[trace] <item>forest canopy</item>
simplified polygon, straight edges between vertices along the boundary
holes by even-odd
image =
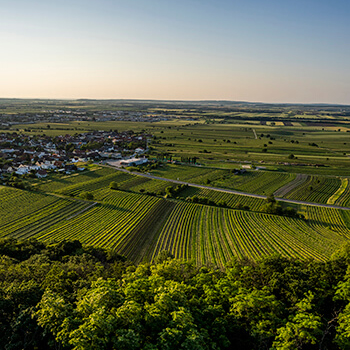
[[[327,262],[304,261],[273,255],[254,262],[248,259],[234,260],[223,269],[212,266],[196,266],[193,262],[173,259],[169,253],[163,251],[153,264],[143,262],[137,266],[115,252],[94,247],[84,246],[78,241],[54,243],[45,243],[34,240],[20,241],[11,240],[0,240],[0,343],[2,349],[131,349],[168,349],[345,349],[350,348],[350,249],[347,245]]]

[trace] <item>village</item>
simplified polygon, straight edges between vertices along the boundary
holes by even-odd
[[[161,114],[153,114],[137,111],[122,111],[124,110],[112,111],[89,112],[82,110],[48,110],[41,113],[6,114],[0,114],[0,123],[1,127],[6,129],[12,125],[21,124],[48,123],[65,123],[73,121],[77,122],[82,121],[100,122],[105,121],[121,121],[144,122],[159,122],[168,120],[175,116],[169,116]]]
[[[120,166],[136,165],[145,163],[148,161],[144,154],[148,151],[148,143],[152,135],[141,133],[136,134],[131,131],[120,132],[114,131],[94,131],[87,133],[52,137],[48,136],[31,136],[15,133],[4,133],[0,134],[0,177],[3,179],[6,174],[14,174],[17,176],[31,175],[40,178],[45,178],[51,171],[67,174],[77,171],[82,171],[86,168],[78,165],[87,162],[97,162],[118,161]]]

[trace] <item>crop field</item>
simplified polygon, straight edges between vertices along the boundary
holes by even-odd
[[[147,246],[137,243],[141,240],[148,240],[152,234],[152,225],[148,226],[147,222],[151,223],[155,217],[159,220],[158,216],[167,211],[168,206],[161,203],[165,200],[144,195],[132,194],[118,191],[114,191],[105,199],[105,203],[96,205],[83,213],[73,218],[41,232],[34,237],[44,240],[78,239],[85,243],[92,245],[111,248],[131,258],[134,257],[136,260],[141,257],[138,250],[142,250]],[[147,228],[147,236],[144,229]]]
[[[40,180],[31,175],[25,176],[23,182],[30,191],[0,186],[0,237],[37,238],[44,241],[70,239],[78,239],[86,244],[110,248],[136,262],[154,260],[158,253],[166,249],[176,257],[190,259],[200,264],[214,264],[222,266],[234,257],[257,259],[262,256],[277,253],[290,257],[323,261],[350,239],[350,211],[291,203],[305,218],[289,217],[264,213],[266,201],[260,198],[212,190],[216,187],[260,195],[271,195],[286,199],[350,207],[350,107],[321,106],[276,106],[221,102],[196,103],[188,102],[184,105],[179,102],[140,102],[124,101],[77,101],[65,107],[66,101],[58,101],[44,109],[43,102],[28,101],[10,101],[11,107],[2,101],[4,113],[20,113],[13,124],[7,114],[2,127],[7,132],[24,133],[28,135],[62,135],[105,130],[132,131],[135,136],[139,133],[149,134],[147,158],[161,160],[156,168],[141,170],[170,181],[151,178],[121,171],[99,164],[88,164],[86,170],[68,175],[49,172],[48,177]],[[80,110],[101,112],[103,106],[109,111],[141,112],[144,117],[139,123],[130,113],[125,113],[125,120],[99,118],[98,112],[93,119],[90,112],[81,120],[66,119],[70,111]],[[28,107],[34,114],[54,108],[67,110],[59,120],[40,118],[33,123],[25,112]],[[178,185],[169,180],[177,180],[208,187],[190,186],[165,197],[165,188]],[[19,186],[6,172],[0,174],[3,184]],[[115,144],[116,151],[127,157],[133,153],[122,146]],[[244,167],[248,171],[235,175],[236,170]],[[6,153],[1,165],[11,161]],[[158,118],[148,122],[151,115]]]
[[[240,175],[234,175],[231,171],[222,169],[208,168],[189,166],[166,164],[163,169],[152,171],[152,175],[199,184],[205,184],[216,187],[236,190],[244,192],[259,194],[270,194],[292,181],[296,178],[296,175],[287,173],[267,171],[250,170]]]
[[[168,164],[166,164],[161,168],[151,171],[152,175],[163,177],[171,179],[176,180],[186,181],[199,184],[205,184],[207,180],[213,181],[222,177],[223,176],[229,176],[229,170],[210,168],[203,167],[197,166],[191,166]]]
[[[54,196],[40,194],[16,189],[2,188],[0,194],[3,196],[0,207],[0,237],[11,236],[18,238],[27,238],[52,227],[52,226],[80,213],[93,204],[91,202],[81,201],[75,201],[68,199],[59,198]]]
[[[263,194],[263,195],[270,194],[287,184],[295,178],[295,174],[281,173],[276,172],[254,171],[250,171],[242,175],[231,175],[222,180],[216,181],[212,183],[217,187],[228,188],[250,193]]]
[[[327,234],[328,234],[330,230],[339,234],[340,235],[350,239],[349,223],[347,218],[349,217],[349,211],[343,210],[339,210],[331,208],[327,208],[308,206],[303,206],[303,211],[309,225],[314,228]]]
[[[253,211],[242,211],[160,198],[101,187],[93,191],[100,202],[85,201],[9,188],[1,188],[0,192],[5,200],[1,202],[0,212],[1,224],[1,236],[22,238],[35,237],[44,241],[70,239],[78,239],[87,244],[111,248],[135,261],[152,260],[161,250],[168,250],[178,258],[192,259],[201,264],[211,263],[222,266],[235,256],[256,259],[263,255],[279,253],[285,256],[324,260],[350,238],[350,216],[348,212],[332,209],[303,206],[306,220],[285,217],[257,212],[263,200],[202,189],[187,189],[186,191],[196,190],[196,195],[218,200],[224,200],[233,205],[237,203],[250,206]],[[21,201],[21,210],[16,210],[17,201]]]
[[[44,192],[56,192],[70,186],[77,185],[86,182],[99,179],[104,176],[115,173],[115,170],[105,167],[95,167],[87,171],[80,173],[76,173],[69,175],[64,175],[56,174],[46,179],[41,181],[36,184],[35,189]]]
[[[307,179],[308,178],[306,174],[297,174],[294,180],[291,181],[274,192],[274,196],[277,197],[282,197],[286,195],[295,188],[302,185]]]
[[[341,185],[337,192],[333,195],[333,198],[331,198],[331,201],[335,204],[343,206],[350,206],[350,186],[349,179],[347,178],[342,178],[341,181]]]
[[[224,203],[229,207],[234,208],[240,205],[244,207],[245,206],[249,207],[249,210],[255,211],[259,211],[265,202],[263,199],[251,197],[251,196],[238,195],[225,192],[218,191],[207,189],[201,188],[189,187],[180,193],[180,197],[184,198],[196,196],[199,198],[207,198],[213,201],[217,204]]]
[[[314,258],[318,260],[324,260],[332,254],[339,246],[345,242],[346,238],[330,229],[313,225],[309,225],[307,221],[266,214],[211,207],[190,203],[178,203],[167,220],[160,234],[153,250],[153,259],[161,250],[167,250],[179,258],[193,259],[200,264],[211,262],[218,265],[222,265],[234,256],[241,257],[245,256],[256,259],[263,255],[278,253],[287,256],[303,258]],[[349,229],[343,229],[350,234]]]
[[[318,203],[327,203],[330,198],[337,192],[340,187],[342,182],[339,178],[333,177],[314,176],[310,175],[300,186],[294,188],[285,195],[285,198]]]
[[[113,168],[103,167],[94,171],[85,171],[79,174],[64,176],[56,176],[44,183],[35,186],[35,189],[43,192],[54,193],[74,197],[78,196],[83,192],[91,192],[96,200],[100,200],[98,195],[99,191],[109,187],[110,183],[113,182],[117,183],[119,189],[129,191],[137,192],[141,191],[154,193],[163,192],[166,187],[173,184],[166,181],[151,179],[124,172],[117,171]]]
[[[77,196],[83,192],[89,192],[93,193],[99,189],[109,187],[110,183],[114,181],[120,184],[127,182],[134,179],[134,176],[127,173],[119,172],[113,172],[113,173],[103,176],[97,178],[92,180],[86,181],[81,183],[77,183],[73,185],[67,186],[55,192],[65,195],[72,196]]]

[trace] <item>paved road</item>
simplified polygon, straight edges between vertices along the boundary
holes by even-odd
[[[178,184],[184,184],[193,187],[213,190],[228,193],[239,195],[252,197],[256,198],[265,199],[268,197],[267,196],[244,192],[233,190],[220,188],[209,186],[201,185],[183,181],[170,179],[156,176],[148,174],[136,172],[131,172],[125,169],[115,167],[108,165],[104,165],[110,167],[111,167],[119,171],[141,176],[146,177],[151,179],[160,180],[166,181]],[[329,208],[337,209],[350,210],[350,208],[346,207],[339,206],[326,204],[315,203],[289,199],[280,198],[276,197],[275,200],[282,202],[312,206],[322,207]]]

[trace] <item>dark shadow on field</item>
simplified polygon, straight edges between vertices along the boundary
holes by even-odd
[[[177,196],[182,197],[184,198],[193,196],[195,195],[199,195],[201,191],[199,188],[193,187],[189,187],[183,190],[179,193],[178,192]]]
[[[313,225],[320,225],[333,231],[337,233],[340,233],[336,230],[339,229],[345,230],[343,229],[345,229],[349,231],[349,235],[350,233],[350,229],[346,225],[342,225],[333,223],[326,222],[322,220],[308,219],[307,222],[310,226]]]
[[[130,213],[134,211],[132,210],[121,207],[118,206],[113,204],[107,203],[99,203],[97,204],[96,204],[95,208],[102,207],[112,210],[118,211],[121,212]]]

